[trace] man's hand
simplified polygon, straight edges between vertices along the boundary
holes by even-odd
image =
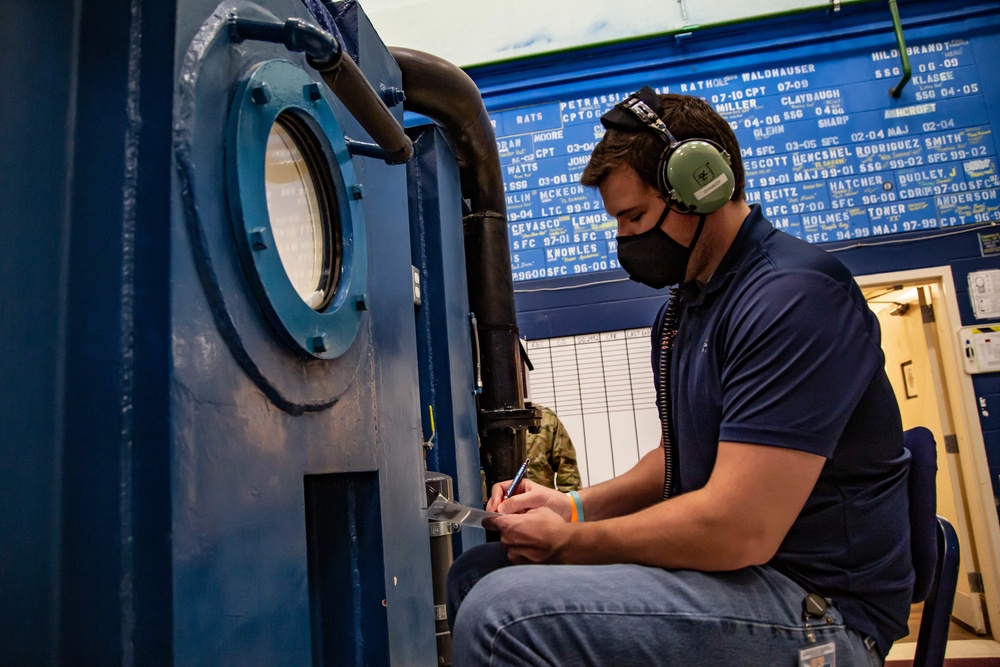
[[[566,494],[524,479],[513,496],[506,500],[502,498],[510,484],[510,480],[493,485],[491,496],[486,507],[487,511],[492,511],[504,514],[518,514],[527,512],[532,509],[547,508],[565,521],[569,521],[571,514],[571,500]]]
[[[563,560],[571,526],[562,518],[545,506],[522,514],[509,514],[493,520],[494,525],[501,533],[501,542],[507,549],[508,560],[516,564],[559,563]]]

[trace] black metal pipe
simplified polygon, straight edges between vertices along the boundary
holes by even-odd
[[[234,12],[229,18],[232,41],[255,40],[281,44],[292,52],[305,52],[308,64],[316,69],[339,99],[385,153],[382,159],[391,164],[403,164],[412,156],[412,142],[380,96],[373,88],[355,62],[349,57],[344,57],[344,51],[336,36],[299,19],[292,18],[282,22],[258,20],[239,16]]]
[[[462,194],[469,201],[472,212],[464,218],[466,262],[470,307],[478,323],[483,389],[479,399],[480,454],[488,488],[498,481],[511,478],[525,455],[525,428],[539,424],[539,413],[534,409],[525,409],[522,389],[520,356],[514,299],[504,191],[494,131],[478,88],[469,76],[454,64],[432,55],[409,49],[390,47],[389,51],[400,67],[405,95],[404,108],[427,117],[440,127],[459,164]]]
[[[366,157],[376,158],[388,161],[389,157],[385,150],[376,144],[372,143],[356,141],[349,138],[345,137],[345,143],[350,154]]]
[[[429,525],[430,533],[431,562],[432,570],[432,584],[435,618],[435,629],[439,666],[448,667],[452,664],[451,653],[451,635],[446,614],[447,596],[447,574],[454,560],[454,551],[451,536],[460,529],[459,525],[433,520]],[[428,493],[427,498],[428,506],[440,495],[449,500],[454,500],[452,481],[449,476],[439,472],[425,471],[425,479]]]
[[[342,54],[341,46],[336,37],[300,19],[290,18],[283,23],[271,21],[266,21],[243,17],[234,12],[228,18],[233,41],[255,40],[283,44],[289,51],[306,53],[309,57],[321,62],[331,62],[339,59]]]
[[[409,160],[412,155],[412,142],[377,92],[376,92],[355,62],[348,56],[329,62],[318,61],[308,57],[309,64],[319,71],[324,80],[348,110],[359,122],[372,138],[386,152],[385,161],[390,164],[402,164]]]

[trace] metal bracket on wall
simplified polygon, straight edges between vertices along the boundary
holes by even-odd
[[[437,521],[435,522],[429,522],[429,535],[432,537],[441,537],[459,532],[461,529],[461,525],[447,521]]]
[[[977,572],[970,572],[968,575],[970,590],[971,593],[984,593],[984,585],[981,573]]]
[[[889,94],[895,98],[899,98],[905,86],[911,78],[911,69],[902,28],[897,2],[897,0],[889,0],[889,5],[892,17],[898,48],[900,55],[902,71],[902,77],[898,84],[889,90]]]
[[[530,405],[523,408],[511,408],[492,410],[481,410],[479,414],[482,431],[505,429],[515,429],[524,428],[537,430],[541,424],[542,413],[540,408]]]

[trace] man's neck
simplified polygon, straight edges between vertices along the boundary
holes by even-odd
[[[730,248],[750,210],[745,201],[731,202],[707,217],[701,239],[697,245],[690,266],[697,272],[694,278],[700,285],[705,285],[714,273]]]

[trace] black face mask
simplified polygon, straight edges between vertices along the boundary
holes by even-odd
[[[663,231],[661,226],[670,209],[668,205],[652,229],[637,235],[618,237],[618,260],[633,281],[658,289],[684,282],[689,261],[706,219],[705,215],[700,216],[699,223],[689,247],[684,247]]]

